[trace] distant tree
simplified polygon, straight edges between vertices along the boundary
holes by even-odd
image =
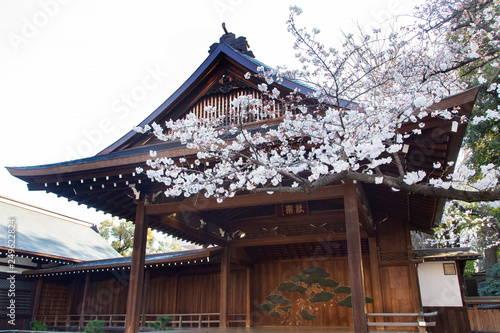
[[[434,238],[426,240],[428,243],[439,246],[452,247],[470,247],[484,255],[484,264],[482,269],[488,269],[498,262],[497,256],[498,248],[500,244],[500,209],[484,204],[470,203],[454,201],[447,204],[442,223],[435,229]]]
[[[499,30],[498,17],[500,13],[500,7],[491,0],[478,1],[474,0],[461,1],[439,0],[450,5],[457,24],[455,29],[451,29],[448,38],[454,42],[457,48],[451,50],[459,54],[465,49],[472,46],[481,56],[472,61],[464,59],[459,70],[460,81],[469,88],[482,86],[475,104],[473,112],[473,121],[469,124],[464,142],[464,163],[474,171],[469,181],[473,182],[483,176],[486,165],[498,167],[500,163],[500,132],[500,118],[491,116],[492,112],[499,110],[500,100],[500,74],[498,42],[491,44],[489,38]],[[450,246],[469,246],[484,254],[484,268],[488,269],[498,261],[497,253],[500,236],[500,226],[498,222],[500,217],[499,209],[484,203],[469,203],[458,201],[448,206],[444,213],[443,224],[436,229],[435,242],[441,245]],[[463,28],[478,26],[472,30]],[[454,8],[453,4],[462,4]]]
[[[168,236],[161,240],[157,237],[155,238],[154,243],[151,249],[155,252],[148,252],[148,250],[147,249],[147,253],[162,253],[180,251],[182,250],[182,247],[179,241],[171,236]]]
[[[497,263],[485,271],[487,277],[485,285],[479,288],[479,292],[481,296],[500,296],[500,263]]]
[[[117,252],[124,256],[130,256],[132,253],[135,226],[133,222],[129,221],[119,220],[114,218],[112,219],[107,219],[102,222],[100,226],[99,233]],[[179,240],[168,237],[163,237],[154,234],[152,230],[148,228],[146,251],[147,254],[177,251],[182,250]]]

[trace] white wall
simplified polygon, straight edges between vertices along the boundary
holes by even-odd
[[[458,273],[454,275],[444,275],[443,263],[455,263],[452,261],[440,261],[436,262],[425,262],[417,265],[420,290],[422,302],[422,306],[463,306],[459,284]]]

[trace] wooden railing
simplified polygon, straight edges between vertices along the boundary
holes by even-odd
[[[106,327],[125,327],[126,314],[87,314],[85,315],[38,315],[36,318],[37,321],[44,322],[47,326],[70,327],[83,327],[88,323],[94,320],[100,320],[104,321]],[[140,327],[148,327],[148,323],[157,321],[159,316],[168,316],[172,318],[170,326],[175,328],[188,327],[192,328],[213,327],[218,327],[220,322],[220,313],[190,313],[186,314],[152,314],[140,315]],[[228,323],[230,326],[246,324],[246,314],[228,314]]]
[[[436,322],[435,319],[437,315],[437,312],[421,313],[367,313],[367,327],[412,327],[418,327],[419,332],[426,332],[426,327],[436,326]],[[371,319],[375,319],[380,318],[383,320],[375,321],[370,321]]]
[[[148,323],[157,321],[159,317],[164,316],[168,316],[172,318],[170,325],[173,327],[181,328],[182,327],[189,327],[191,328],[196,327],[200,328],[205,327],[218,327],[219,325],[220,313],[193,313],[191,314],[149,314],[141,316],[141,327],[147,327]]]
[[[469,318],[470,328],[471,331],[479,331],[500,332],[500,297],[465,297],[464,302],[468,307],[467,313]]]

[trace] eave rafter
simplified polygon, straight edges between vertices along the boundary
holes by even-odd
[[[208,198],[189,199],[179,202],[159,204],[153,204],[146,207],[146,215],[151,216],[187,211],[199,211],[225,209],[254,206],[273,204],[285,203],[304,200],[318,200],[336,198],[341,198],[343,195],[343,185],[326,186],[308,194],[302,192],[288,193],[274,193],[272,196],[266,193],[248,194],[238,195],[231,198],[227,198],[222,202],[218,203],[216,199]]]

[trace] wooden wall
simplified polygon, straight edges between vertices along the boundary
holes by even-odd
[[[40,301],[38,311],[38,315],[67,315],[71,301],[70,288],[67,284],[60,284],[47,282],[42,285]]]
[[[118,279],[114,277],[110,277],[109,275],[92,276],[88,286],[87,297],[85,303],[85,313],[90,314],[124,314],[126,310],[128,285],[128,281]],[[76,314],[80,313],[78,308],[74,313]],[[81,298],[79,303],[79,304],[83,303]],[[80,296],[83,297],[83,292]]]
[[[207,273],[189,274],[176,274],[165,272],[153,272],[150,277],[145,300],[145,306],[146,314],[207,313],[218,313],[220,306],[220,273],[212,271]],[[127,301],[128,281],[122,276],[100,273],[96,273],[91,276],[88,286],[85,307],[85,314],[125,314]],[[44,281],[38,312],[39,315],[53,315],[80,314],[83,302],[83,298],[85,279],[76,277],[74,281],[65,281],[67,283]],[[229,307],[229,314],[241,314],[246,313],[246,270],[232,270],[230,276]]]
[[[409,313],[420,312],[420,301],[415,263],[409,261],[413,258],[408,221],[387,220],[377,228],[377,241],[379,252],[380,278],[382,287],[383,303],[383,312],[392,313],[405,312]]]
[[[380,270],[382,290],[383,300],[383,308],[384,312],[395,313],[401,312],[406,313],[419,312],[419,309],[414,309],[409,276],[409,270],[407,266],[390,266],[386,267],[381,267]]]
[[[331,300],[327,302],[312,302],[307,301],[314,295],[309,292],[303,295],[296,292],[280,291],[276,290],[280,283],[289,281],[291,277],[301,273],[305,269],[311,266],[320,267],[330,274],[329,278],[339,282],[339,286],[350,286],[348,264],[347,258],[322,260],[313,258],[304,260],[262,263],[256,265],[254,275],[254,298],[252,302],[252,320],[255,325],[284,325],[307,326],[352,326],[352,308],[338,305],[337,303],[347,297],[348,294],[338,294]],[[272,294],[280,294],[290,301],[292,308],[285,316],[277,317],[272,317],[268,311],[261,311],[256,307],[267,302],[265,298]],[[372,293],[369,261],[367,257],[363,259],[363,270],[366,296],[371,297]],[[306,320],[300,314],[304,310],[317,317],[312,320]],[[310,291],[317,293],[321,292],[314,284]],[[337,288],[325,287],[323,291],[332,292]],[[373,313],[373,304],[367,304],[367,310]]]
[[[470,328],[472,331],[495,332],[500,332],[500,309],[478,309],[476,305],[473,309],[467,310],[470,323]]]
[[[433,332],[446,333],[468,333],[470,325],[466,307],[424,307],[424,312],[438,312],[436,319],[436,325],[433,329]],[[484,330],[487,331],[492,331],[490,330]]]
[[[337,292],[335,287],[328,286],[320,287],[316,284],[309,285],[306,292],[301,293],[277,290],[280,283],[286,282],[310,266],[317,266],[330,274],[329,278],[339,282],[339,286],[350,287],[348,261],[346,257],[334,258],[308,258],[258,263],[253,268],[251,288],[251,321],[253,325],[352,326],[352,308],[343,305],[350,292]],[[411,258],[408,225],[398,221],[387,221],[382,224],[377,232],[377,246],[379,253],[375,257],[363,256],[363,268],[365,295],[373,298],[372,279],[376,277],[377,267],[371,268],[370,264],[378,263],[378,270],[381,284],[380,298],[383,312],[419,312],[418,299],[418,291],[415,287],[416,276]],[[159,269],[149,269],[145,279],[148,283],[146,288],[143,306],[146,314],[218,313],[220,308],[220,268],[215,265],[208,267],[190,267],[177,272]],[[92,273],[87,289],[85,308],[85,314],[124,314],[126,310],[128,283],[127,272],[110,272]],[[76,274],[71,281],[65,280],[58,283],[47,280],[40,302],[39,314],[52,314],[56,311],[62,311],[51,305],[50,310],[48,304],[54,304],[56,293],[68,295],[63,302],[71,309],[66,314],[80,314],[85,286],[85,274]],[[247,309],[247,285],[245,269],[233,269],[230,273],[228,314],[245,314]],[[266,296],[279,294],[289,300],[291,308],[278,314],[263,310],[260,306],[266,303]],[[323,295],[335,292],[335,297],[326,301],[310,302],[316,294]],[[374,303],[367,303],[366,312],[375,312]],[[304,317],[303,311],[307,311],[315,319],[309,320]],[[59,283],[65,287],[59,288]]]

